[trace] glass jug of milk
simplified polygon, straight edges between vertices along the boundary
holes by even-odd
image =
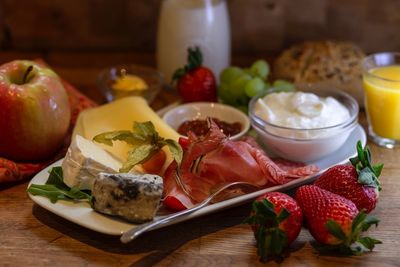
[[[230,64],[230,54],[231,50],[229,17],[225,0],[163,0],[159,19],[157,39],[157,66],[160,71],[164,73],[165,80],[169,83],[175,70],[185,65],[187,60],[187,51],[188,47],[198,46],[202,52],[203,56],[203,65],[211,69],[215,75],[217,80],[221,71]]]

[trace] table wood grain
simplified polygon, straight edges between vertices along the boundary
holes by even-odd
[[[84,228],[70,222],[34,204],[26,194],[27,181],[15,184],[0,185],[0,266],[210,266],[265,266],[258,261],[253,235],[248,226],[241,223],[250,211],[250,203],[176,225],[147,233],[128,245],[122,245],[117,237],[104,235]],[[376,267],[400,266],[400,149],[388,150],[369,143],[375,162],[384,162],[385,166],[381,178],[383,188],[377,208],[371,213],[381,219],[379,226],[370,230],[369,234],[384,242],[373,251],[362,256],[344,257],[322,256],[316,253],[312,246],[313,240],[306,229],[302,229],[300,236],[291,247],[289,256],[282,263],[268,262],[267,266],[359,266]],[[98,71],[108,65],[126,62],[150,65],[154,65],[154,57],[150,55],[136,55],[132,53],[64,53],[4,52],[0,53],[0,63],[19,58],[44,58],[63,77],[72,83],[84,93],[99,102],[103,101],[96,88],[95,81]],[[176,98],[173,93],[164,91],[152,106],[159,108]],[[242,58],[237,57],[236,64],[251,62],[254,58]],[[362,113],[361,120],[365,127],[365,117]]]

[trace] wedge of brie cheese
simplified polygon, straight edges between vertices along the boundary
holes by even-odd
[[[92,199],[93,208],[97,211],[105,214],[119,216],[132,222],[139,223],[153,219],[159,206],[163,190],[163,182],[161,176],[146,174],[120,173],[116,174],[111,173],[100,173],[98,179],[95,180],[92,192],[93,200]]]
[[[100,172],[116,173],[121,168],[122,164],[119,160],[116,159],[101,147],[93,142],[77,134],[73,139],[62,164],[64,183],[70,187],[77,187],[82,190],[83,189],[92,190],[94,181]]]

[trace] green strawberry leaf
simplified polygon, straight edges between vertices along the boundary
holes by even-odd
[[[374,174],[375,172],[376,177],[379,177],[381,173],[384,166],[384,164],[382,163],[378,164],[377,164],[373,166],[372,166]]]
[[[357,156],[349,159],[351,163],[355,168],[359,176],[358,182],[361,184],[377,188],[380,192],[381,188],[380,183],[378,178],[383,168],[383,164],[379,164],[372,166],[371,164],[372,158],[371,153],[368,147],[363,148],[360,139],[357,143]]]
[[[357,151],[358,157],[361,163],[364,163],[365,162],[365,158],[364,149],[363,149],[361,141],[359,140],[357,143]]]
[[[183,77],[185,73],[185,69],[183,68],[178,68],[174,73],[172,77],[172,83],[176,80],[180,80],[181,78],[182,77]]]
[[[364,253],[368,251],[369,250],[365,248],[365,246],[358,242],[355,242],[349,246],[342,246],[342,249],[347,251],[346,252],[345,255],[354,255],[358,256],[363,254]]]
[[[364,151],[363,149],[364,157],[364,163],[366,166],[370,165],[371,159],[371,153],[368,147],[365,147]]]
[[[365,210],[363,210],[359,212],[353,220],[352,223],[352,232],[355,232],[363,223],[367,217],[367,213],[366,215]]]
[[[203,62],[203,57],[200,48],[196,46],[197,47],[191,48],[189,46],[188,51],[187,62],[185,66],[182,68],[177,69],[174,73],[172,77],[172,81],[178,80],[176,81],[178,81],[188,72],[197,68],[201,66]]]
[[[377,227],[380,221],[379,219],[373,216],[367,216],[363,222],[361,226],[361,231],[363,232],[367,231],[370,227],[370,226],[375,225]]]
[[[370,226],[374,224],[377,225],[379,221],[378,219],[372,216],[367,215],[363,209],[357,214],[353,220],[352,225],[352,229],[351,233],[346,236],[340,227],[339,224],[334,221],[330,220],[325,224],[325,226],[329,233],[341,240],[341,243],[337,245],[324,245],[315,247],[318,251],[322,253],[333,252],[338,253],[344,255],[360,255],[368,251],[373,249],[376,244],[381,244],[381,241],[374,239],[370,237],[361,237],[361,233],[369,229]]]
[[[353,166],[357,167],[359,162],[360,162],[358,156],[354,157],[349,159],[349,160]]]
[[[257,229],[255,235],[256,240],[257,244],[257,252],[260,257],[260,261],[264,263],[272,259],[279,261],[283,260],[282,254],[286,248],[288,243],[287,234],[282,230],[277,227],[269,228],[262,226]]]
[[[267,218],[272,221],[274,221],[275,220],[277,216],[274,210],[274,206],[271,202],[266,199],[261,200],[263,201],[256,201],[255,204],[255,210],[256,214],[261,215],[265,218]]]
[[[337,222],[332,220],[328,220],[326,224],[325,223],[325,228],[326,228],[328,232],[338,239],[341,240],[346,240],[346,235],[343,231],[340,226]]]
[[[362,237],[357,240],[358,244],[359,243],[363,246],[370,251],[372,251],[376,244],[381,244],[383,243],[379,240],[369,237]]]
[[[203,62],[203,57],[199,47],[195,46],[197,47],[191,48],[189,46],[188,51],[187,65],[185,66],[185,70],[190,71],[197,68],[201,66]]]
[[[278,223],[281,223],[287,219],[291,214],[286,208],[282,208],[282,209],[277,218]]]
[[[282,230],[276,227],[277,228],[272,228],[268,231],[266,232],[272,237],[270,238],[271,242],[269,247],[266,247],[270,249],[270,254],[275,255],[280,255],[286,247],[287,245],[288,240],[287,239],[287,234]]]
[[[267,199],[262,199],[261,201],[257,200],[252,203],[252,215],[243,222],[255,226],[254,234],[257,244],[257,251],[261,261],[265,262],[271,259],[279,261],[283,259],[282,254],[288,245],[288,238],[286,232],[279,228],[279,224],[289,217],[290,213],[284,207],[281,211],[278,216],[274,210],[275,205]]]
[[[376,182],[376,177],[372,170],[366,167],[360,170],[359,175],[358,182],[365,185],[372,186],[376,185],[375,180]]]
[[[379,192],[381,189],[380,182],[378,178],[376,176],[372,169],[366,167],[362,169],[361,169],[358,174],[359,174],[358,181],[361,184],[372,187],[378,188]]]
[[[257,248],[257,252],[260,257],[260,259],[262,262],[266,262],[268,259],[267,250],[267,246],[269,246],[271,241],[270,238],[270,236],[267,236],[266,233],[265,226],[261,224],[255,233],[255,236]]]

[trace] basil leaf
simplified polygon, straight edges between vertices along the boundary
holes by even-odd
[[[136,165],[144,162],[148,160],[154,154],[158,151],[158,148],[151,144],[146,144],[138,147],[129,151],[127,160],[123,164],[122,169],[121,167],[120,172],[128,172]]]
[[[128,153],[128,158],[120,170],[120,172],[129,172],[135,165],[143,163],[148,160],[164,146],[167,145],[173,157],[178,164],[179,165],[182,160],[183,151],[179,144],[175,140],[161,138],[150,120],[145,122],[133,122],[133,131],[118,131],[108,132],[97,135],[93,138],[94,141],[108,145],[112,145],[115,140],[123,141],[133,146]]]
[[[114,145],[112,141],[123,141],[127,143],[135,146],[140,145],[146,142],[146,138],[142,135],[125,130],[120,130],[122,131],[117,131],[107,132],[96,135],[93,139],[95,141],[99,143],[102,143],[110,146]]]
[[[183,152],[182,147],[180,146],[178,142],[175,141],[170,139],[166,139],[159,142],[163,145],[167,145],[174,159],[177,163],[179,166],[182,160],[183,154]]]
[[[147,140],[151,139],[156,135],[158,135],[152,122],[149,121],[141,123],[135,122],[134,123],[133,128],[133,132],[137,133],[140,136]]]

